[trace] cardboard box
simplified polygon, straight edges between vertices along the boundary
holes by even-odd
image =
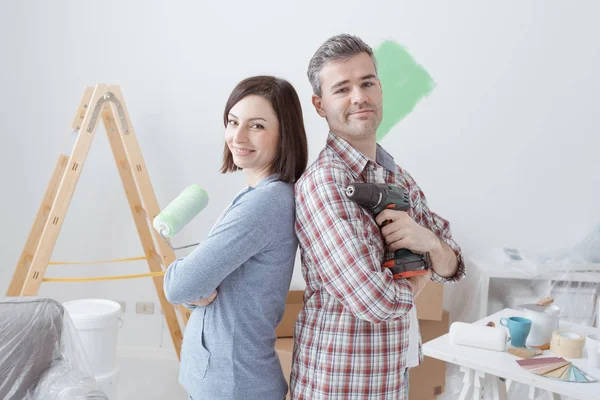
[[[303,298],[304,290],[297,290],[295,291],[289,291],[286,303],[284,314],[280,323],[276,329],[276,334],[278,338],[292,338],[295,321],[303,305]]]
[[[418,367],[410,369],[409,376],[409,400],[431,400],[443,393],[446,381],[446,362],[428,357],[424,357],[423,362]],[[419,320],[419,326],[423,344],[449,332],[449,312],[443,309],[441,321],[425,320]]]
[[[417,316],[419,320],[424,320],[441,321],[443,317],[443,290],[444,284],[435,282],[429,282],[416,299],[415,304],[417,311]]]
[[[291,372],[292,361],[293,343],[293,338],[282,338],[276,340],[276,350],[278,354],[282,367],[284,375],[289,387],[289,380]],[[289,399],[289,390],[286,398]]]

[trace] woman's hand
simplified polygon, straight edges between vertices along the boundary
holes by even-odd
[[[213,302],[217,295],[217,290],[214,290],[208,298],[203,298],[197,301],[193,302],[190,303],[190,304],[198,306],[203,307],[207,306]]]

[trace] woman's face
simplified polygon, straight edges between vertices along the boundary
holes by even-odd
[[[270,173],[270,168],[277,154],[279,142],[279,122],[270,102],[261,96],[255,95],[249,95],[242,99],[232,107],[229,113],[225,137],[227,145],[233,156],[233,160],[236,166],[257,177],[267,177]]]

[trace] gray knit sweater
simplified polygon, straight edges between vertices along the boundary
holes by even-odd
[[[248,187],[236,196],[202,244],[186,257],[178,259],[169,266],[164,277],[164,289],[167,299],[174,304],[185,304],[193,310],[185,330],[181,353],[179,381],[194,400],[254,399],[261,400],[280,400],[285,397],[287,386],[275,348],[276,335],[275,330],[282,317],[291,280],[297,248],[297,239],[294,232],[295,211],[293,185],[275,180],[275,176],[266,178],[254,187]],[[219,292],[214,302],[205,307],[194,307],[187,304],[209,296],[215,289]]]

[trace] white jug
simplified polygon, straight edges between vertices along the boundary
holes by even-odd
[[[594,368],[600,368],[600,335],[588,335],[586,339],[586,345],[585,343],[589,365],[589,367]]]
[[[532,327],[527,339],[526,346],[542,346],[550,343],[552,336],[552,332],[559,329],[559,324],[560,308],[556,305],[548,304],[554,301],[551,299],[543,303],[548,305],[539,305],[540,302],[533,304],[524,304],[519,307],[525,311],[525,318],[532,320]]]

